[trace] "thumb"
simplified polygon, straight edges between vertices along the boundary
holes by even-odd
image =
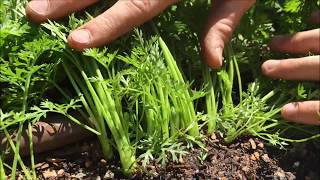
[[[222,64],[222,55],[225,44],[229,39],[244,13],[255,3],[255,0],[226,0],[228,1],[221,0],[213,1],[213,4],[206,28],[204,34],[202,45],[202,53],[204,57],[205,61],[210,67],[215,68],[219,68]]]

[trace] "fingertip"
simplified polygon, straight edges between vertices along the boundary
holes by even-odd
[[[68,37],[68,43],[70,47],[79,51],[81,51],[85,49],[90,47],[91,39],[91,34],[89,30],[85,29],[78,29],[71,32]]]
[[[275,75],[274,74],[280,63],[280,61],[276,60],[267,60],[269,61],[264,62],[261,67],[262,73],[267,76],[271,77]]]
[[[297,109],[296,105],[294,103],[291,103],[284,105],[281,110],[281,114],[284,119],[289,120],[295,120],[296,117],[295,116]]]
[[[48,5],[47,1],[32,1],[28,3],[25,9],[26,15],[27,18],[33,22],[38,23],[44,22],[47,21],[48,17],[47,18]]]
[[[214,48],[216,49],[211,49],[204,47],[203,54],[204,60],[207,65],[212,68],[217,69],[221,67],[223,63],[222,62],[223,57],[222,56],[223,49],[220,47]]]
[[[320,125],[320,113],[319,115],[320,109],[320,101],[305,101],[303,102],[295,102],[284,105],[281,110],[281,114],[283,118],[287,120],[292,122],[305,124],[314,125]]]

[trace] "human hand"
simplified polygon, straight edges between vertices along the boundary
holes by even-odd
[[[68,40],[69,45],[74,49],[81,50],[86,48],[97,47],[104,45],[108,43],[129,31],[133,28],[145,22],[158,14],[170,5],[180,1],[178,0],[119,0],[109,9],[99,16],[75,30],[69,35]],[[222,64],[222,56],[224,45],[228,40],[236,26],[239,22],[241,17],[255,2],[255,0],[227,0],[214,0],[204,35],[202,44],[203,54],[208,65],[214,68],[219,68]],[[99,0],[33,0],[27,4],[26,13],[30,20],[40,23],[45,21],[48,19],[57,19],[65,16],[73,12],[78,11],[98,1]]]
[[[279,78],[287,80],[301,80],[320,81],[320,55],[316,56],[311,56],[299,58],[280,60],[269,60],[263,63],[262,68],[262,72],[266,75],[273,78]],[[272,50],[281,52],[292,53],[297,53],[299,54],[312,52],[313,53],[320,54],[320,28],[312,30],[301,32],[291,35],[278,36],[272,39],[269,45]],[[320,101],[306,101],[304,102],[295,102],[287,104],[283,107],[281,113],[284,118],[290,121],[299,123],[308,124],[320,125]],[[319,11],[312,14],[311,18],[311,22],[316,23],[320,23],[320,11]]]
[[[170,5],[178,1],[179,0],[118,0],[113,6],[103,13],[80,27],[70,33],[68,40],[69,45],[73,48],[78,50],[82,50],[86,48],[98,47],[108,43],[129,31],[134,27],[140,25],[153,17]],[[58,19],[72,13],[83,9],[97,2],[99,0],[33,0],[26,6],[26,13],[29,19],[38,23],[46,21],[48,19]]]

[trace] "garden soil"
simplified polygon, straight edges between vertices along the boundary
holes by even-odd
[[[219,179],[223,180],[232,179],[313,179],[320,179],[320,173],[317,167],[320,167],[320,161],[319,146],[316,146],[317,143],[312,142],[296,145],[290,150],[279,150],[266,145],[264,142],[258,139],[247,137],[243,137],[231,144],[224,144],[220,138],[215,135],[213,135],[205,140],[206,150],[199,147],[195,147],[189,152],[187,156],[180,158],[178,162],[170,162],[164,167],[155,162],[143,169],[134,173],[132,177],[127,177],[122,174],[117,159],[110,161],[104,159],[100,150],[99,144],[96,139],[90,139],[49,152],[37,155],[36,158],[37,162],[36,167],[39,179],[47,179],[51,180],[60,179],[91,179],[95,180],[106,179],[205,179]],[[20,174],[17,179],[23,178]]]

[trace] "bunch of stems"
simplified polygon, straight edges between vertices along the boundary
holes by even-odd
[[[98,136],[105,157],[109,159],[113,156],[111,145],[114,141],[118,153],[119,153],[121,164],[125,173],[130,173],[135,165],[135,152],[130,143],[129,135],[127,126],[129,122],[125,121],[124,116],[122,111],[121,98],[112,93],[115,91],[109,86],[107,81],[109,69],[105,69],[109,66],[101,66],[93,59],[77,58],[74,54],[69,51],[66,51],[67,60],[62,63],[63,67],[72,85],[79,97],[89,117],[87,118],[90,125],[94,127],[102,134]],[[113,138],[110,139],[107,133],[109,129]],[[76,71],[69,67],[76,67]],[[108,130],[105,128],[107,124]]]
[[[186,88],[180,92],[179,98],[176,97],[178,96],[171,96],[170,99],[175,106],[176,107],[180,107],[181,113],[181,117],[183,120],[180,124],[175,124],[176,128],[187,129],[188,129],[189,135],[196,137],[200,136],[199,128],[196,115],[195,109],[192,98],[188,89]],[[183,85],[185,85],[186,84],[182,74],[176,62],[169,49],[161,37],[159,37],[159,46],[161,47],[166,65],[174,81]]]

